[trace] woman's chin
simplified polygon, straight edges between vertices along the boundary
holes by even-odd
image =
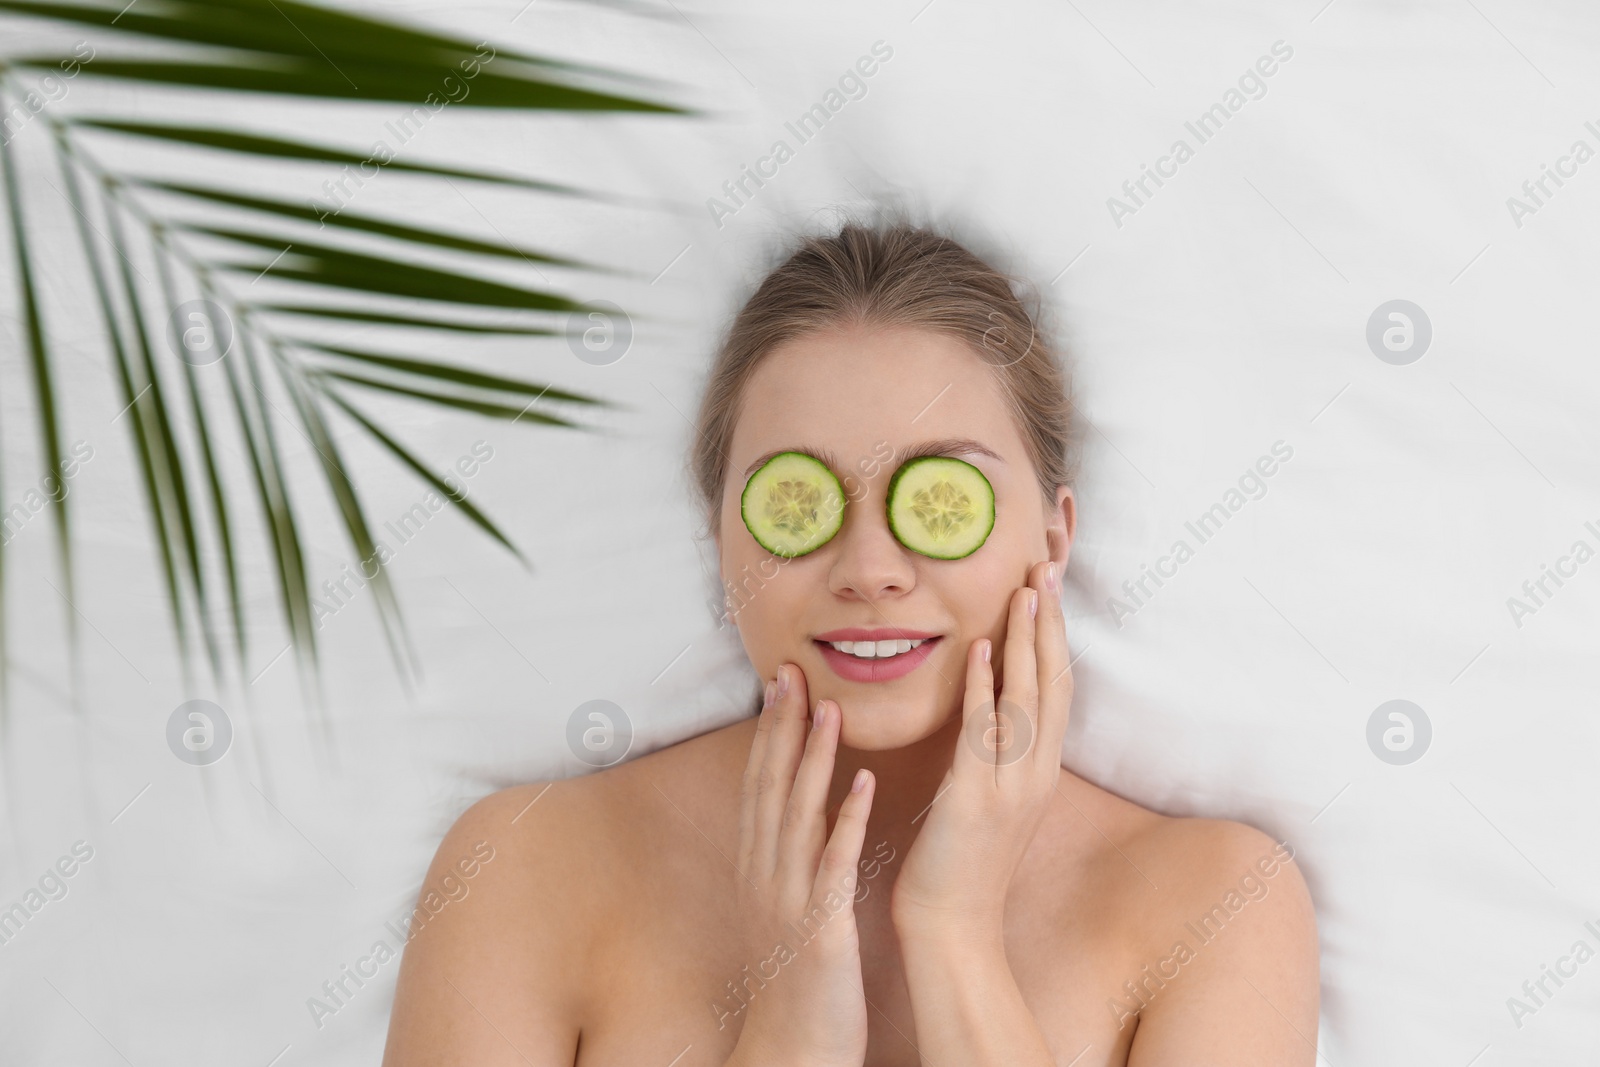
[[[889,704],[848,707],[839,702],[842,710],[840,746],[860,751],[881,751],[907,747],[928,739],[947,723],[949,719],[919,712],[913,716],[905,707]]]

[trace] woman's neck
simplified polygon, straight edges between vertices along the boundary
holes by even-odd
[[[929,807],[933,803],[951,765],[962,724],[961,715],[955,715],[935,733],[906,747],[883,750],[859,750],[840,745],[837,752],[828,802],[829,811],[835,815],[838,806],[848,794],[857,769],[865,766],[877,779],[862,857],[870,856],[879,842],[887,841],[901,856],[914,840]]]

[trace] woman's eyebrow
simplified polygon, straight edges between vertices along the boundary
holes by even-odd
[[[763,454],[750,464],[743,473],[746,478],[758,468],[776,456],[786,452],[800,452],[814,457],[820,460],[832,470],[837,470],[839,466],[837,459],[829,450],[810,445],[800,444],[777,448]]]
[[[903,463],[911,459],[933,456],[982,455],[1004,464],[1004,458],[987,446],[976,440],[968,438],[941,438],[923,442],[908,447],[899,453],[899,462]],[[746,478],[762,465],[781,453],[788,452],[801,452],[821,460],[831,469],[837,472],[840,466],[835,456],[828,450],[814,446],[801,444],[777,448],[765,453],[749,465],[743,473]]]
[[[976,440],[968,438],[942,438],[924,442],[907,448],[899,456],[902,463],[911,459],[933,456],[982,455],[1004,464],[1004,458],[995,451]]]

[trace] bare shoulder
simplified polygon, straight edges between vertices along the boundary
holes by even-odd
[[[384,1058],[384,1067],[414,1064],[570,1065],[575,1057],[588,982],[580,981],[587,930],[600,904],[588,890],[606,859],[598,849],[584,846],[609,792],[606,784],[593,775],[507,788],[480,799],[458,817],[437,848],[409,923]]]
[[[1264,953],[1316,966],[1317,948],[1314,911],[1307,883],[1295,856],[1294,846],[1244,822],[1212,818],[1178,818],[1162,816],[1133,847],[1149,857],[1160,874],[1159,884],[1172,909],[1168,922],[1177,921],[1207,946],[1229,943],[1222,953],[1241,965],[1253,965],[1251,957]]]
[[[1263,898],[1273,892],[1309,906],[1309,892],[1294,857],[1294,848],[1245,823],[1226,819],[1168,816],[1113,793],[1063,768],[1058,789],[1061,812],[1057,820],[1080,842],[1072,858],[1081,863],[1100,865],[1108,876],[1097,880],[1124,896],[1129,886],[1115,883],[1142,883],[1148,896],[1140,905],[1163,901],[1174,906],[1194,904],[1220,891],[1224,896],[1230,888],[1251,899],[1253,893]],[[1253,888],[1258,880],[1270,884],[1263,889]]]
[[[1075,777],[1069,786],[1063,770],[1063,791],[1084,818],[1100,820],[1089,855],[1103,876],[1094,880],[1117,903],[1105,905],[1104,914],[1114,921],[1129,952],[1107,1006],[1113,1015],[1136,1026],[1128,1067],[1184,1062],[1241,1061],[1311,1064],[1315,1061],[1319,998],[1319,953],[1314,908],[1292,845],[1238,820],[1164,816]]]
[[[384,1067],[429,1063],[535,1067],[572,1064],[585,1023],[598,1015],[595,991],[605,984],[607,968],[626,955],[641,884],[661,892],[671,880],[671,856],[691,853],[670,847],[672,837],[719,829],[727,805],[716,803],[713,787],[727,788],[720,771],[737,746],[741,722],[610,767],[564,780],[537,782],[497,791],[477,801],[457,818],[436,850],[413,913],[392,1012]]]

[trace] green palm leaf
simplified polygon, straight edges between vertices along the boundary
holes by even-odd
[[[138,374],[144,384],[134,406],[147,408],[150,458],[171,522],[182,537],[172,546],[176,566],[186,572],[198,604],[200,631],[214,663],[217,659],[214,635],[211,629],[207,590],[197,534],[197,524],[188,489],[188,482],[157,366],[141,298],[133,277],[133,269],[117,206],[106,195],[105,214],[132,329]]]
[[[651,80],[590,65],[556,60],[470,42],[359,15],[289,0],[167,0],[156,10],[111,4],[87,5],[0,0],[0,10],[146,36],[166,42],[180,41],[306,61],[320,59],[331,67],[337,61],[404,69],[459,69],[460,60],[476,57],[481,63],[502,60],[515,67],[554,76],[575,76],[651,85]],[[631,102],[642,110],[662,110],[666,105],[640,100]]]
[[[611,71],[509,52],[502,55],[499,50],[330,9],[282,0],[258,4],[250,0],[222,3],[169,0],[155,10],[0,0],[0,10],[116,30],[170,42],[184,42],[235,51],[228,61],[97,59],[85,68],[92,76],[201,88],[262,92],[276,95],[446,104],[470,101],[476,107],[681,113],[669,105],[574,84],[579,79],[619,81]],[[41,55],[12,58],[14,65],[53,69],[82,59],[76,55]]]
[[[307,373],[317,379],[332,379],[398,395],[427,401],[435,405],[451,407],[477,414],[514,421],[525,419],[532,423],[573,428],[584,428],[581,424],[546,413],[531,410],[533,402],[518,406],[468,396],[448,391],[428,390],[379,378],[374,378],[343,371],[317,367],[308,369]]]
[[[250,462],[251,470],[272,548],[280,598],[292,641],[301,659],[316,667],[316,642],[306,574],[293,510],[282,475],[270,427],[259,400],[259,384],[247,335],[240,333],[241,354],[247,358],[222,360],[231,400]],[[245,383],[238,364],[244,363],[251,369],[251,382]],[[246,403],[250,396],[258,397],[257,404]]]
[[[459,366],[302,341],[294,341],[301,347],[402,372],[436,379],[473,388],[504,391],[543,398],[602,406],[614,406],[603,400],[531,382],[486,373]]]
[[[463,495],[458,493],[412,454],[335,391],[329,389],[324,394],[341,408],[361,427],[431,485],[447,500],[462,510],[465,515],[498,541],[527,567],[529,563],[524,556],[496,526]]]
[[[563,331],[548,326],[527,326],[474,323],[416,315],[399,314],[345,306],[331,306],[278,304],[247,305],[250,311],[306,316],[362,323],[409,326],[421,328],[483,334],[504,334],[524,336],[557,336]]]
[[[8,137],[0,135],[0,169],[3,173],[7,208],[20,289],[20,305],[40,424],[41,444],[49,475],[59,479],[64,469],[60,417],[56,403],[53,361],[42,324],[16,170]],[[64,491],[53,510],[58,549],[64,562],[70,561],[70,549],[67,496]],[[64,572],[69,598],[72,590],[71,569],[69,564]]]
[[[180,649],[187,647],[185,618],[178,583],[178,568],[173,540],[168,531],[166,493],[157,481],[156,466],[152,454],[152,434],[145,409],[140,406],[144,387],[137,386],[103,268],[77,175],[63,145],[59,159],[76,230],[79,234],[113,361],[123,406],[118,417],[129,419],[149,508],[155,542],[160,550],[172,621]]]
[[[295,203],[171,182],[140,182],[146,187],[255,211],[359,232],[379,235],[426,246],[575,268],[599,269],[564,257],[522,249],[506,243],[490,242],[402,224],[346,211],[322,211],[307,203]]]
[[[198,126],[88,119],[73,120],[74,126],[122,133],[139,137],[236,153],[288,160],[334,163],[349,167],[376,166],[372,152],[356,153],[305,142]],[[384,170],[414,174],[450,177],[573,196],[596,196],[564,185],[480,171],[414,163],[392,159],[382,164]]]
[[[375,565],[375,573],[371,580],[385,634],[397,661],[401,661],[401,647],[405,649],[408,661],[415,668],[416,656],[405,633],[397,599],[389,579],[384,559],[378,550],[354,485],[345,468],[334,440],[317,405],[317,401],[300,377],[300,371],[285,360],[280,352],[273,348],[274,365],[305,427],[310,431],[313,447],[339,508],[341,518],[362,562],[372,561]],[[408,684],[406,674],[400,678]]]
[[[327,423],[330,405],[527,567],[514,539],[349,395],[360,389],[449,411],[557,429],[588,429],[550,406],[618,407],[592,396],[434,357],[416,341],[385,351],[396,331],[531,338],[562,354],[563,317],[588,305],[541,275],[539,285],[517,281],[511,263],[614,278],[630,272],[581,261],[541,242],[484,237],[348,210],[345,183],[378,167],[407,182],[475,181],[529,194],[628,203],[627,198],[451,160],[449,165],[401,160],[375,149],[271,135],[182,117],[36,114],[51,133],[88,273],[88,282],[134,451],[178,647],[186,662],[197,639],[217,679],[224,673],[211,607],[225,599],[242,681],[253,640],[244,608],[247,547],[238,534],[252,503],[260,518],[285,626],[306,684],[320,672],[317,631],[293,477],[278,441],[283,419],[306,439],[345,536],[364,560],[376,551],[358,483]],[[637,75],[466,40],[368,15],[292,0],[87,0],[77,3],[0,0],[0,16],[69,24],[92,34],[93,45],[69,55],[0,56],[0,90],[17,94],[16,68],[60,70],[67,76],[194,90],[196,101],[239,90],[274,97],[290,107],[369,101],[406,105],[384,128],[402,145],[445,107],[493,113],[592,112],[686,115],[691,111],[660,99],[666,85]],[[0,142],[0,160],[26,351],[45,460],[60,471],[62,417],[51,340],[38,300],[39,250],[28,238],[30,213],[8,136]],[[166,148],[156,159],[223,154],[336,171],[325,204],[193,180],[184,174],[123,174],[99,154],[129,139]],[[238,342],[211,371],[163,344],[185,289],[198,292],[232,324]],[[420,677],[396,592],[381,561],[373,584],[381,625],[396,663]],[[222,434],[237,434],[250,487],[242,497],[228,481],[217,443]],[[386,328],[375,350],[317,336],[317,330],[356,324]],[[73,597],[68,510],[55,508],[56,532],[68,599]],[[0,712],[5,700],[3,615],[0,611]],[[265,361],[287,409],[268,394]],[[277,330],[285,318],[299,324],[292,337]],[[102,193],[92,202],[83,196],[85,179]],[[160,51],[140,55],[139,42],[159,43]],[[154,283],[135,264],[155,263]],[[0,544],[0,594],[7,563]],[[93,202],[105,228],[90,219]]]
[[[211,421],[206,412],[195,368],[187,359],[179,362],[206,474],[206,478],[227,587],[229,609],[235,637],[234,647],[242,662],[247,649],[245,620],[228,505],[213,445]],[[170,250],[163,239],[157,238],[156,263],[169,323],[179,304],[170,266]],[[222,665],[217,662],[213,643],[213,669],[220,674]]]
[[[267,65],[180,63],[152,61],[97,60],[84,71],[92,76],[192,88],[241,91],[322,98],[442,105],[452,103],[444,79],[457,77],[447,66],[425,70],[398,70],[385,66],[343,62],[282,61]],[[679,109],[646,103],[632,98],[566,86],[529,77],[507,77],[485,71],[471,83],[469,98],[476,107],[577,111],[628,111],[679,113]],[[18,57],[10,61],[17,66],[54,70],[74,59],[70,54]]]
[[[268,262],[227,261],[216,265],[222,269],[243,272],[255,278],[268,276],[408,299],[426,299],[473,305],[560,312],[581,311],[584,304],[553,293],[508,285],[483,278],[298,240],[277,235],[218,227],[179,225],[184,229],[266,249],[274,253]]]

